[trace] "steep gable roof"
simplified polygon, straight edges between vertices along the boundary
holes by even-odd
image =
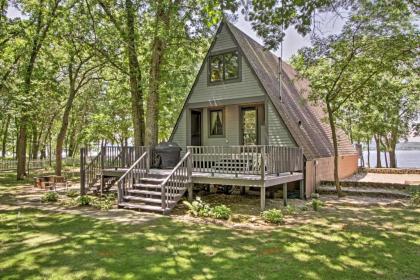
[[[298,145],[302,147],[306,158],[309,159],[333,156],[334,153],[332,143],[331,130],[328,124],[324,121],[326,118],[323,108],[319,105],[317,106],[309,102],[307,98],[309,85],[307,80],[297,79],[297,73],[289,64],[283,63],[282,97],[279,96],[278,67],[278,57],[269,51],[229,22],[225,22],[242,51],[247,60],[264,88],[270,99]],[[339,143],[339,154],[356,154],[356,151],[346,135],[340,128],[337,132]]]
[[[309,84],[307,80],[297,79],[297,72],[288,64],[283,62],[282,98],[279,94],[278,67],[278,57],[251,38],[232,24],[226,21],[222,21],[216,34],[225,26],[227,27],[237,45],[243,54],[246,61],[256,76],[293,138],[302,149],[307,160],[318,158],[334,156],[330,126],[324,121],[326,117],[321,104],[315,105],[308,101],[308,94]],[[340,155],[351,154],[358,154],[342,129],[337,129],[338,142]],[[202,71],[207,59],[217,37],[215,37],[210,47],[199,72],[189,94],[185,100],[184,105],[171,136],[171,140],[179,123],[180,118],[191,95],[199,76]]]

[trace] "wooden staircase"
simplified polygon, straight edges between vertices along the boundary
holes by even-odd
[[[189,184],[191,184],[191,172],[188,166],[192,163],[186,162],[189,158],[190,154],[188,153],[182,158],[175,168],[171,171],[169,175],[157,174],[150,174],[148,168],[147,152],[145,152],[130,168],[117,182],[118,188],[118,206],[121,208],[155,212],[166,214],[172,210],[185,193]]]

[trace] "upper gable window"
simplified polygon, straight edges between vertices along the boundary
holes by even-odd
[[[213,55],[210,56],[209,61],[209,83],[219,83],[225,81],[238,81],[240,78],[240,58],[239,54],[237,50],[226,52]]]

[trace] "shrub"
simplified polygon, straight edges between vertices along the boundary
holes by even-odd
[[[300,211],[308,211],[309,209],[310,208],[306,205],[302,205],[299,207]]]
[[[411,194],[410,201],[410,205],[413,207],[420,207],[420,191],[415,191]]]
[[[206,203],[202,201],[200,197],[197,197],[196,200],[191,203],[187,201],[182,202],[189,208],[188,213],[189,213],[194,216],[203,217],[207,217],[211,216],[212,210],[209,204]]]
[[[105,196],[100,198],[96,198],[92,199],[91,204],[92,206],[101,210],[108,210],[112,208],[115,203],[115,195],[113,194],[109,194]]]
[[[318,211],[321,207],[325,205],[324,202],[318,199],[313,199],[311,203],[312,205],[312,207],[314,211]]]
[[[297,210],[296,207],[295,207],[291,205],[288,205],[282,209],[282,213],[285,215],[291,215],[296,214]]]
[[[261,215],[264,221],[267,222],[275,224],[278,224],[283,223],[283,215],[281,211],[277,209],[271,209],[262,212]]]
[[[51,191],[44,193],[44,194],[41,199],[41,201],[45,203],[46,202],[54,202],[58,201],[58,197],[59,197],[58,193],[57,193],[53,191]]]
[[[71,189],[67,191],[66,196],[72,198],[77,198],[75,197],[79,196],[79,191],[75,189]]]
[[[80,196],[76,198],[76,202],[78,206],[87,206],[91,205],[94,198],[90,197],[92,196],[83,195],[81,196]]]
[[[232,211],[231,210],[230,208],[224,205],[218,205],[213,208],[212,207],[211,213],[213,217],[217,219],[221,219],[225,220],[229,219],[230,216]]]

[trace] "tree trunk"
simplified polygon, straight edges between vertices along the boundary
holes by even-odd
[[[135,37],[135,29],[134,25],[135,19],[135,13],[133,5],[132,0],[125,0],[126,18],[126,24],[127,30],[125,38],[127,41],[127,52],[129,64],[129,76],[131,97],[132,113],[134,132],[134,146],[143,146],[144,142],[145,124],[144,119],[143,96],[143,92],[141,86],[141,72],[137,56]]]
[[[19,131],[17,141],[16,153],[17,159],[17,180],[23,180],[26,174],[26,135],[27,131],[26,124],[26,118],[22,117],[20,122]]]
[[[8,131],[10,123],[11,116],[9,115],[8,114],[5,125],[3,132],[2,145],[2,157],[4,158],[6,157],[7,143],[8,135]]]
[[[342,197],[343,195],[341,189],[339,178],[338,170],[339,166],[338,161],[338,143],[337,139],[335,123],[333,113],[331,107],[331,106],[327,101],[327,108],[330,127],[332,136],[334,153],[334,180],[338,197]]]
[[[380,142],[379,138],[381,138],[377,135],[374,135],[374,137],[376,145],[376,168],[382,168],[381,159],[381,155]]]
[[[369,169],[370,167],[370,139],[368,139],[367,146],[367,165]]]
[[[69,117],[73,104],[76,94],[75,82],[73,74],[73,62],[70,62],[68,67],[70,84],[69,85],[69,95],[67,100],[62,118],[61,126],[57,137],[56,144],[56,149],[55,154],[56,160],[55,173],[57,176],[61,176],[62,170],[62,159],[63,145],[65,140],[69,122]]]
[[[393,168],[397,168],[396,152],[396,145],[398,141],[398,137],[396,132],[392,130],[391,134],[391,138],[389,142],[390,145],[389,149],[390,167]]]
[[[161,66],[163,61],[165,46],[162,36],[161,38],[162,29],[167,30],[169,27],[169,21],[170,7],[166,13],[161,0],[157,4],[157,9],[156,11],[154,36],[152,44],[152,51],[149,76],[149,89],[147,101],[146,130],[145,141],[147,146],[153,146],[158,143],[159,121],[159,112],[160,94],[159,90],[160,84]],[[161,28],[162,21],[165,25]]]
[[[31,145],[32,149],[31,153],[32,155],[32,159],[37,159],[38,157],[39,148],[38,141],[38,129],[36,124],[33,124],[32,133],[32,143]]]

